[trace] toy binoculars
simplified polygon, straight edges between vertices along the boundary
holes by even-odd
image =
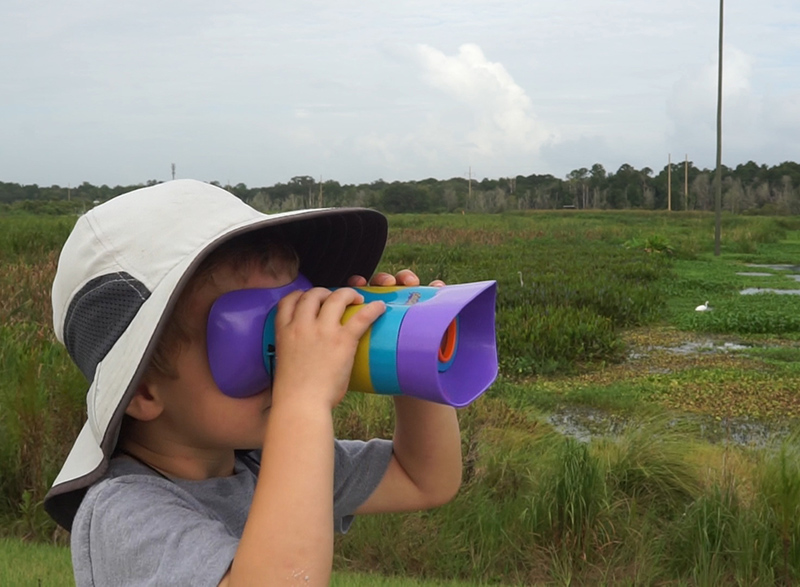
[[[348,390],[390,395],[402,394],[456,407],[465,406],[482,394],[496,378],[498,370],[495,334],[496,281],[487,281],[440,287],[356,287],[366,302],[383,300],[387,308],[359,341]],[[310,289],[313,285],[302,275],[284,287],[236,290],[221,295],[212,306],[208,320],[207,339],[208,356],[213,378],[222,392],[231,397],[246,397],[257,394],[270,386],[275,366],[281,359],[275,356],[275,317],[278,300],[293,291]],[[341,323],[346,322],[362,305],[351,305],[346,310]]]

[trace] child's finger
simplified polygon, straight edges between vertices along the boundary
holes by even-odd
[[[368,283],[367,279],[360,275],[354,275],[347,279],[347,285],[351,287],[361,287],[367,285]]]
[[[341,321],[341,319],[347,306],[364,303],[364,297],[352,288],[339,288],[326,298],[319,311],[319,315],[320,319]]]
[[[283,327],[289,324],[294,317],[296,306],[301,296],[304,292],[299,289],[288,294],[279,300],[277,307],[277,312],[275,318],[276,327]]]
[[[356,313],[352,315],[344,326],[345,329],[357,339],[361,339],[375,321],[378,318],[386,311],[386,304],[382,301],[373,301],[360,308]]]
[[[420,281],[418,276],[414,272],[409,269],[405,269],[398,272],[395,276],[395,280],[398,285],[407,286],[416,286],[420,285]]]
[[[296,290],[281,299],[278,303],[278,310],[275,319],[275,326],[284,328],[296,321],[301,320],[307,321],[315,319],[319,313],[319,309],[324,300],[330,295],[330,291],[323,288],[313,288],[306,291]]]
[[[297,302],[294,313],[295,319],[306,320],[311,320],[316,319],[320,312],[321,307],[332,294],[330,290],[319,287],[315,287],[302,293]]]
[[[373,275],[369,282],[369,285],[376,286],[392,286],[397,284],[396,278],[390,274],[385,272],[380,272],[374,275]]]

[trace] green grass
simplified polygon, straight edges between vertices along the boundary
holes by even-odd
[[[333,575],[331,582],[331,587],[471,587],[485,584],[469,582],[440,580],[426,580],[411,578],[385,576],[374,574],[365,574],[338,572]]]
[[[69,550],[67,547],[23,542],[17,539],[0,538],[0,584],[9,586],[22,587],[66,587],[75,585],[73,577]]]
[[[0,585],[19,587],[75,587],[68,547],[23,542],[17,539],[0,538]],[[480,584],[454,581],[420,580],[414,578],[392,577],[370,574],[363,574],[343,572],[338,572],[333,575],[331,583],[332,587],[466,587]]]

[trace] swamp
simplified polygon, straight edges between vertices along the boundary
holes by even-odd
[[[349,533],[336,539],[335,571],[405,577],[411,584],[584,585],[791,585],[800,580],[800,298],[800,238],[800,217],[723,215],[721,256],[714,256],[714,219],[711,213],[566,210],[483,214],[391,215],[389,242],[379,270],[414,269],[424,283],[438,278],[450,283],[497,280],[496,329],[500,376],[484,395],[460,411],[465,480],[457,499],[440,509],[418,513],[359,517]],[[41,503],[83,421],[86,383],[52,333],[49,292],[60,248],[76,219],[73,215],[40,216],[11,211],[0,219],[0,537],[40,545],[66,545],[69,539],[44,513]],[[350,392],[335,412],[337,436],[348,438],[391,436],[392,404],[386,398]]]

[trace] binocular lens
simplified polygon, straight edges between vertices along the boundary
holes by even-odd
[[[439,370],[441,372],[447,369],[452,363],[455,357],[457,347],[458,335],[458,327],[457,318],[454,318],[448,326],[441,339],[438,352]]]
[[[455,351],[457,332],[457,326],[455,318],[449,325],[442,337],[439,348],[438,356],[439,362],[447,362],[452,359]]]

